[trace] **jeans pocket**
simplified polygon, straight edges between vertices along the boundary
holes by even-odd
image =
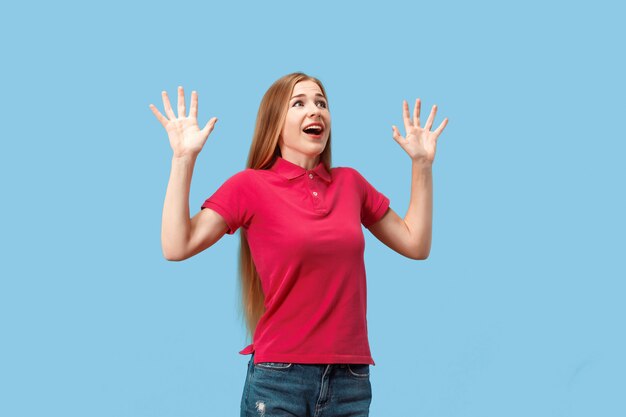
[[[368,364],[349,364],[348,363],[347,368],[349,372],[352,376],[361,378],[365,378],[369,377],[369,369],[370,365]]]
[[[261,362],[254,365],[254,366],[258,368],[276,370],[285,370],[291,367],[292,367],[293,363],[275,362]]]

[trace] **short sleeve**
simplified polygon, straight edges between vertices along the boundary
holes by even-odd
[[[252,217],[253,210],[251,205],[255,198],[252,194],[254,187],[251,183],[253,179],[251,169],[247,169],[230,177],[202,204],[201,209],[208,208],[212,209],[222,216],[228,226],[227,234],[234,234],[240,226],[247,227]]]
[[[364,226],[368,228],[382,218],[386,212],[390,204],[390,199],[380,192],[373,186],[356,170],[354,170],[356,175],[357,185],[360,189],[362,202],[361,211],[361,221]]]

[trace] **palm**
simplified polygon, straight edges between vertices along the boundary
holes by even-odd
[[[406,137],[402,136],[396,126],[392,127],[394,140],[406,151],[413,161],[422,161],[433,164],[436,150],[437,139],[447,124],[448,120],[447,117],[434,132],[430,130],[432,126],[437,109],[436,105],[433,107],[424,127],[420,127],[420,99],[417,99],[415,105],[413,119],[411,119],[407,102],[403,100],[403,117],[406,133]]]
[[[165,127],[166,131],[171,142],[175,142],[176,147],[187,149],[191,151],[200,151],[207,138],[202,137],[197,121],[197,119],[189,117],[180,117],[176,119],[169,120]]]
[[[166,92],[162,92],[163,101],[165,110],[168,117],[164,117],[151,103],[150,108],[166,130],[175,157],[191,155],[196,155],[201,151],[217,120],[214,116],[201,131],[197,123],[198,103],[198,97],[196,91],[192,91],[190,111],[188,117],[186,114],[184,94],[183,87],[178,87],[178,116],[175,115]]]

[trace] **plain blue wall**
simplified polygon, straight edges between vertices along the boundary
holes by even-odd
[[[147,107],[152,102],[162,110],[161,90],[174,96],[177,85],[199,92],[201,126],[213,115],[220,119],[197,162],[190,195],[191,214],[227,178],[244,167],[260,98],[274,80],[291,71],[305,71],[325,82],[333,115],[333,165],[354,167],[391,199],[391,208],[404,216],[409,199],[410,159],[391,137],[391,124],[402,126],[401,101],[422,98],[424,110],[439,104],[436,126],[445,116],[451,120],[439,141],[434,169],[434,225],[431,258],[412,262],[387,248],[366,231],[370,341],[374,359],[372,416],[484,417],[493,416],[626,416],[624,270],[624,122],[623,9],[614,2],[290,2],[106,2],[95,4],[71,2],[5,4],[0,29],[2,48],[2,164],[0,319],[0,416],[126,417],[237,416],[248,357],[237,353],[247,342],[238,309],[236,264],[239,236],[226,236],[207,252],[181,263],[165,261],[160,248],[161,211],[169,174],[171,153],[166,133]]]

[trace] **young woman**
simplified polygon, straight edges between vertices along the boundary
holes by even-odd
[[[368,416],[371,397],[369,366],[375,364],[370,353],[367,334],[363,225],[389,248],[411,259],[426,259],[430,253],[432,222],[432,170],[437,140],[447,123],[446,118],[435,131],[430,131],[437,111],[434,105],[424,127],[420,125],[420,99],[416,100],[412,120],[407,101],[403,102],[405,137],[392,125],[392,137],[409,155],[412,166],[410,206],[403,220],[389,206],[389,199],[373,187],[357,170],[347,167],[331,167],[331,119],[326,92],[320,80],[302,73],[292,73],[277,80],[266,92],[261,102],[246,168],[230,177],[201,207],[200,211],[190,220],[188,199],[194,163],[217,121],[214,116],[201,130],[197,124],[198,94],[192,91],[190,112],[187,116],[183,88],[178,88],[178,117],[173,111],[166,92],[161,93],[167,118],[151,104],[150,108],[166,130],[173,150],[171,173],[164,204],[162,222],[162,249],[167,260],[184,260],[210,247],[225,234],[233,234],[241,227],[240,268],[243,307],[251,343],[239,353],[251,354],[241,402],[241,416]],[[358,135],[364,135],[372,117],[356,121]]]

